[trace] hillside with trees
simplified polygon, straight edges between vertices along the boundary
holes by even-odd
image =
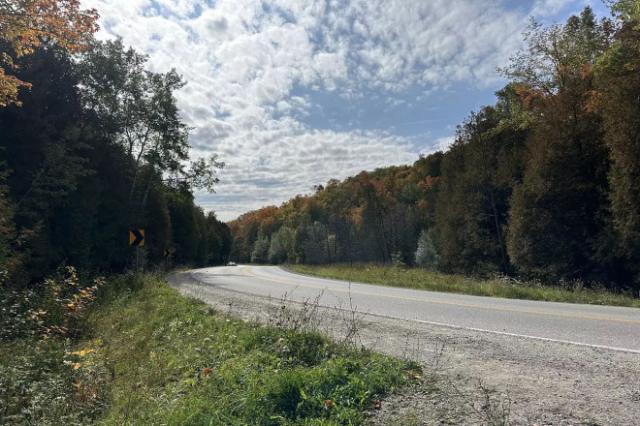
[[[576,280],[604,283],[611,288],[640,290],[640,79],[640,11],[635,1],[617,1],[612,7],[614,18],[598,20],[589,7],[563,24],[546,27],[534,24],[525,35],[527,44],[502,70],[509,82],[496,93],[496,103],[471,114],[458,128],[455,141],[448,150],[420,157],[413,165],[380,169],[316,187],[314,194],[295,197],[281,205],[250,212],[229,223],[233,237],[232,258],[240,262],[320,264],[350,262],[371,262],[413,265],[445,272],[483,275],[498,273],[551,282]]]
[[[217,182],[217,170],[223,165],[215,157],[189,161],[188,128],[180,116],[173,93],[186,84],[176,72],[154,73],[146,68],[147,57],[125,47],[119,40],[102,42],[94,40],[96,11],[80,9],[78,2],[56,2],[2,2],[0,93],[0,282],[10,287],[31,286],[63,265],[69,265],[89,274],[119,272],[131,267],[137,261],[150,267],[178,264],[209,265],[223,263],[229,251],[231,240],[228,228],[211,213],[206,213],[194,203],[193,189],[211,190]],[[128,244],[128,229],[145,229],[145,244],[138,254]]]

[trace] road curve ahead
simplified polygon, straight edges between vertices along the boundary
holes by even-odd
[[[417,322],[525,338],[558,342],[640,354],[640,309],[630,308],[505,299],[433,292],[338,281],[294,274],[274,266],[239,265],[234,267],[218,267],[193,270],[190,275],[203,286],[203,290],[210,286],[257,296],[287,299],[300,302],[319,297],[319,304],[329,308],[347,309],[352,306],[361,313]]]

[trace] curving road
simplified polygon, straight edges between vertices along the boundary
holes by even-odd
[[[190,271],[191,277],[197,281],[204,291],[218,289],[258,296],[287,299],[300,302],[319,297],[319,304],[328,308],[347,309],[351,306],[361,313],[428,324],[543,341],[557,342],[623,352],[640,354],[640,309],[492,298],[387,287],[319,278],[290,273],[278,267],[241,265],[234,267],[207,268]]]

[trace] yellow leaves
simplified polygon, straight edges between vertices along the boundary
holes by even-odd
[[[84,358],[88,355],[96,352],[96,350],[92,348],[84,348],[76,351],[70,352],[66,354],[69,356],[73,356],[77,360],[70,361],[72,360],[65,360],[63,364],[69,365],[72,370],[79,370],[83,363],[76,358]]]
[[[98,15],[95,9],[84,10],[80,8],[80,0],[12,0],[8,1],[0,1],[0,15],[2,23],[0,27],[0,39],[10,45],[16,58],[31,54],[43,43],[55,44],[72,53],[78,52],[87,48],[94,33],[98,30],[97,21]],[[18,93],[21,88],[31,88],[30,84],[10,75],[6,75],[4,68],[0,67],[0,108],[13,104],[20,106],[18,99]],[[5,52],[0,59],[0,63],[15,70],[13,59]]]
[[[64,363],[62,364],[69,366],[73,371],[81,369],[82,363],[80,362],[66,360],[62,362]]]
[[[95,349],[90,348],[87,348],[72,352],[69,354],[81,357],[84,357],[89,354],[94,353],[95,353]]]
[[[28,89],[32,86],[28,83],[23,81],[13,76],[5,74],[4,68],[0,67],[0,107],[5,107],[12,104],[16,104],[17,106],[21,106],[21,102],[18,101],[18,97],[19,89],[22,88]]]
[[[61,277],[51,278],[45,279],[44,284],[47,295],[47,299],[55,303],[56,307],[51,307],[50,312],[41,309],[30,312],[30,318],[32,321],[39,322],[42,328],[42,332],[45,337],[50,337],[54,335],[58,335],[63,336],[69,334],[69,329],[74,323],[73,321],[82,316],[92,301],[96,300],[96,294],[99,288],[106,282],[104,278],[97,278],[93,280],[93,285],[84,288],[74,267],[66,267]],[[45,328],[41,323],[47,323],[47,315],[57,319],[53,322],[59,321],[58,314],[62,314],[62,323],[55,325],[48,324]]]

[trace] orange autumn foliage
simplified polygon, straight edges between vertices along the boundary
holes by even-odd
[[[14,71],[17,67],[13,59],[31,54],[44,43],[56,45],[72,53],[79,52],[87,48],[92,36],[98,29],[97,23],[98,13],[93,9],[80,9],[80,0],[0,0],[0,41],[4,44],[3,49],[12,50],[13,56],[6,51],[0,55],[0,108],[13,104],[20,105],[18,98],[19,88],[30,88],[30,84],[6,73],[9,69]]]

